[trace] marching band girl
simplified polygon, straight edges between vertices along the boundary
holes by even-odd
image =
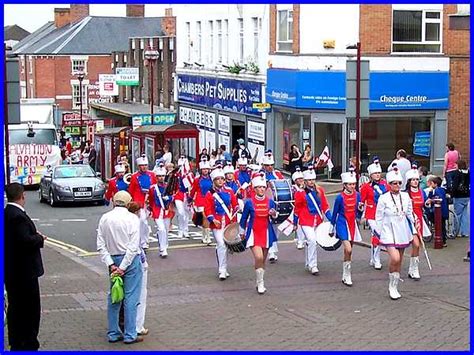
[[[299,167],[296,167],[296,171],[292,174],[292,179],[294,183],[292,187],[293,188],[293,192],[294,196],[298,191],[303,191],[305,186],[304,181],[304,177]],[[304,235],[300,225],[293,224],[297,227],[296,228],[296,247],[299,251],[300,250],[304,249]],[[295,211],[293,210],[294,215],[296,216]]]
[[[337,197],[335,201],[331,221],[337,237],[342,240],[344,251],[343,271],[342,282],[348,286],[352,286],[351,269],[352,246],[354,241],[360,242],[362,240],[356,220],[361,218],[363,207],[359,193],[355,191],[356,181],[356,175],[352,169],[348,172],[342,173],[341,177],[343,184],[343,191]]]
[[[274,169],[274,164],[275,164],[273,155],[271,150],[267,150],[263,157],[262,164],[264,168],[265,172],[265,177],[267,182],[273,180],[281,180],[285,178],[279,170]],[[269,250],[269,259],[272,264],[278,260],[277,252],[278,254],[278,245],[276,240]]]
[[[408,194],[400,191],[403,178],[396,165],[386,176],[387,181],[391,189],[379,198],[376,211],[376,215],[377,231],[379,232],[381,245],[386,246],[389,256],[389,295],[391,299],[396,300],[402,297],[398,290],[398,285],[400,278],[400,272],[403,259],[404,249],[409,246],[415,235],[416,231],[413,214],[412,202]]]
[[[193,186],[191,190],[190,196],[194,204],[195,213],[199,216],[203,218],[201,223],[201,218],[197,218],[198,224],[202,223],[203,234],[202,242],[206,244],[210,244],[211,242],[210,230],[208,221],[204,217],[205,197],[207,193],[212,187],[212,180],[209,174],[211,167],[207,160],[203,159],[199,164],[200,172],[200,176],[194,180]]]
[[[188,159],[182,155],[178,161],[178,165],[179,169],[178,173],[179,185],[178,190],[174,196],[174,203],[176,208],[178,223],[178,238],[189,238],[189,223],[191,212],[188,201],[189,199],[189,192],[194,180],[194,176],[191,169]]]
[[[225,175],[225,185],[231,189],[236,194],[238,193],[240,185],[238,181],[235,180],[234,173],[234,169],[230,161],[226,163],[228,164],[224,167],[223,171]]]
[[[275,218],[279,215],[276,210],[276,203],[265,195],[267,184],[263,174],[252,179],[252,186],[256,193],[251,197],[245,201],[244,208],[240,222],[240,234],[242,239],[246,241],[246,248],[250,248],[255,260],[256,284],[257,292],[262,295],[266,290],[264,284],[265,262],[267,257],[269,248],[277,239],[272,223],[270,221],[270,217]]]
[[[313,275],[317,275],[319,271],[317,263],[317,254],[316,227],[324,221],[324,214],[330,221],[332,216],[330,210],[323,188],[316,185],[316,174],[312,166],[303,172],[305,183],[305,189],[295,193],[295,226],[300,227],[306,240],[306,259],[305,261],[306,267]]]
[[[129,187],[129,192],[132,196],[132,200],[140,205],[141,209],[139,214],[140,222],[140,244],[144,249],[148,249],[148,236],[150,231],[147,219],[148,215],[147,207],[149,190],[152,185],[156,183],[156,178],[154,174],[148,170],[148,159],[144,153],[141,157],[137,158],[138,171],[133,174],[132,175]]]
[[[170,207],[173,197],[166,194],[166,184],[163,182],[167,173],[163,163],[160,163],[158,167],[154,171],[157,178],[157,183],[150,188],[149,204],[150,206],[152,217],[155,221],[157,228],[157,237],[159,244],[160,256],[165,259],[168,255],[167,251],[168,247],[168,234],[170,227],[170,223],[174,214]]]
[[[376,231],[375,213],[377,204],[379,197],[389,190],[389,187],[385,180],[381,179],[382,168],[381,168],[378,157],[374,155],[373,163],[368,166],[367,170],[370,177],[370,181],[362,185],[360,189],[361,200],[365,205],[365,212],[364,214],[372,233],[371,240],[371,258],[369,264],[377,270],[381,270],[382,266],[380,258],[380,243],[379,236]]]
[[[247,158],[243,157],[242,157],[238,159],[237,163],[239,167],[239,169],[234,172],[234,177],[236,182],[238,182],[240,186],[245,186],[243,185],[247,184],[248,188],[242,191],[242,198],[243,200],[249,197],[249,193],[251,189],[250,187],[251,183],[251,172],[247,165],[248,163]]]
[[[413,208],[413,214],[415,222],[415,226],[417,233],[413,238],[408,277],[416,280],[420,280],[419,267],[419,258],[421,239],[423,235],[423,231],[428,229],[423,217],[423,211],[427,197],[424,191],[419,186],[420,178],[417,165],[412,165],[412,169],[406,173],[405,177],[407,181],[406,191],[411,199]]]
[[[229,275],[227,268],[227,248],[224,242],[224,230],[226,226],[236,221],[235,213],[238,209],[238,205],[236,197],[232,190],[224,185],[224,173],[222,169],[217,168],[212,171],[211,178],[213,182],[213,186],[206,193],[204,201],[204,213],[212,231],[216,242],[216,251],[218,263],[218,275],[220,280],[225,280]]]
[[[130,184],[123,180],[126,169],[123,164],[119,164],[115,166],[115,174],[117,175],[108,181],[108,187],[105,196],[106,205],[109,205],[111,200],[112,200],[114,195],[119,191],[127,191]]]

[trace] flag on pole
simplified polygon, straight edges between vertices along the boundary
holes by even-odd
[[[332,170],[334,166],[330,157],[330,154],[328,146],[325,146],[322,153],[321,154],[318,159],[316,166],[316,168],[320,168],[325,167],[327,166],[329,171],[331,171]]]

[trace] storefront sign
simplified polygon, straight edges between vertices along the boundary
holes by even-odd
[[[255,154],[257,157],[256,161],[261,161],[262,158],[265,151],[265,125],[266,124],[248,120],[247,125],[247,133],[248,141],[247,146],[253,157]]]
[[[371,72],[369,89],[370,97],[370,110],[396,110],[419,109],[449,109],[449,72]],[[266,101],[273,104],[298,108],[331,109],[344,110],[346,102],[345,87],[346,87],[345,72],[335,71],[304,71],[280,69],[268,69],[267,80]]]
[[[116,82],[116,75],[114,74],[99,74],[99,95],[102,96],[117,96],[118,94],[118,86]]]
[[[139,68],[116,68],[116,81],[117,85],[124,86],[135,86],[139,85]]]
[[[199,110],[189,108],[180,106],[179,111],[179,118],[182,122],[186,122],[195,124],[202,127],[206,127],[212,129],[216,129],[215,120],[215,113]]]
[[[96,132],[99,132],[103,130],[104,128],[104,120],[96,120],[95,122]]]
[[[136,118],[140,118],[141,120],[141,125],[167,125],[174,124],[175,122],[175,114],[173,113],[156,113],[158,114],[153,114],[153,119],[152,121],[151,114],[137,114],[132,116],[132,120]]]
[[[178,75],[177,91],[179,101],[192,103],[218,109],[261,116],[254,110],[252,104],[262,102],[262,84],[257,82],[225,79],[187,75]]]
[[[258,112],[262,112],[260,113],[267,112],[271,112],[271,104],[269,103],[253,103],[252,108]]]
[[[134,131],[136,129],[142,125],[142,117],[140,116],[132,117],[132,125]]]
[[[223,115],[219,114],[218,117],[218,146],[225,145],[227,150],[230,150],[230,117],[226,115]]]
[[[413,146],[413,153],[420,156],[429,157],[431,152],[431,132],[429,131],[418,131],[420,132],[415,132],[415,136]]]
[[[107,103],[112,102],[112,97],[110,96],[101,97],[100,94],[100,86],[98,81],[96,81],[88,84],[87,89],[87,93],[88,103],[89,107],[91,103]]]

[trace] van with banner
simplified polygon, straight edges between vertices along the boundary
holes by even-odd
[[[42,177],[48,168],[61,164],[62,160],[55,126],[53,122],[54,99],[27,99],[20,102],[20,114],[21,124],[9,125],[8,129],[9,137],[9,157],[10,181],[20,183],[24,185],[38,185]]]

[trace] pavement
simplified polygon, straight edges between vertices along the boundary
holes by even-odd
[[[224,281],[218,281],[215,251],[214,247],[192,244],[171,245],[168,259],[161,259],[156,250],[149,251],[149,276],[146,327],[151,330],[142,343],[127,345],[122,343],[108,344],[107,339],[106,299],[108,286],[107,270],[97,255],[83,256],[73,249],[49,242],[43,250],[45,274],[40,280],[42,309],[40,336],[41,350],[327,350],[469,350],[470,288],[470,263],[462,262],[469,239],[448,240],[448,248],[434,250],[431,243],[427,244],[433,269],[429,270],[421,255],[421,281],[414,281],[407,278],[408,258],[405,259],[400,288],[403,298],[394,302],[388,298],[387,254],[382,253],[383,271],[377,271],[368,266],[369,249],[355,246],[353,254],[353,286],[349,288],[341,283],[342,267],[342,249],[332,252],[318,250],[320,275],[314,276],[304,270],[304,251],[297,250],[292,239],[281,240],[278,263],[267,265],[265,277],[266,294],[258,295],[255,289],[255,275],[250,251],[228,256],[230,277]],[[368,241],[368,230],[362,233],[364,240]],[[8,344],[4,330],[4,345]]]

